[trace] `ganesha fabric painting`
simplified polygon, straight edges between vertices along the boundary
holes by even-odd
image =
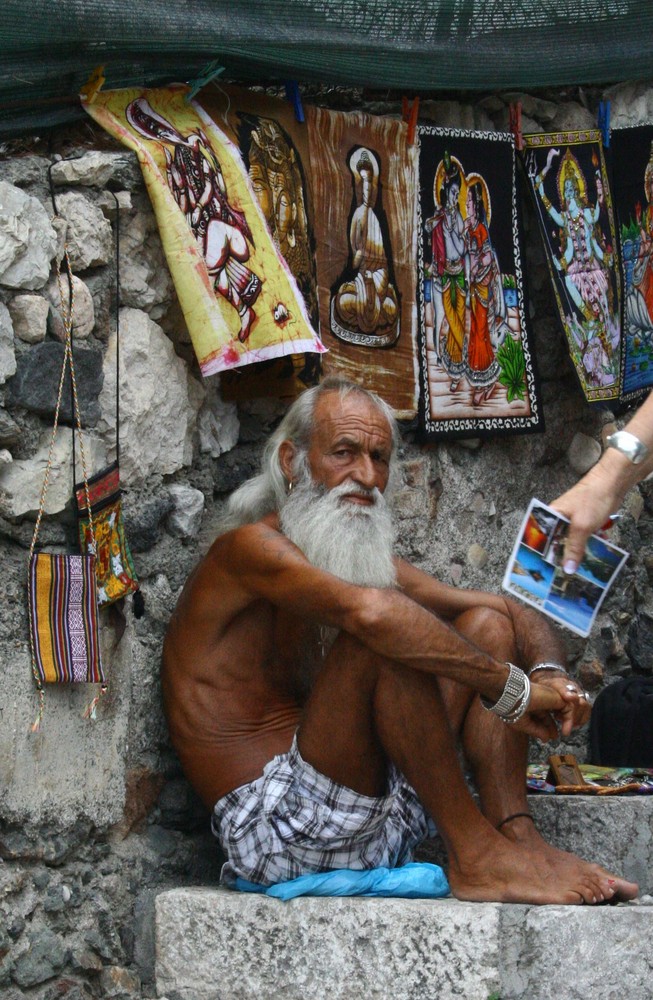
[[[623,286],[622,352],[622,373],[621,396],[624,401],[634,399],[653,384],[653,125],[612,129],[611,138],[613,193],[620,243]]]
[[[419,189],[418,246],[421,386],[420,427],[424,440],[470,436],[493,436],[503,433],[525,433],[544,429],[524,305],[514,141],[510,134],[449,129],[419,125]]]
[[[237,148],[199,105],[188,99],[188,88],[180,84],[163,89],[102,91],[84,105],[89,114],[114,136],[136,151],[156,216],[164,251],[203,376],[297,352],[323,352],[324,348],[312,326],[295,279],[273,241]]]
[[[415,278],[416,148],[407,141],[408,127],[403,122],[359,112],[342,113],[311,107],[306,109],[311,167],[311,187],[314,206],[320,333],[329,352],[322,360],[325,373],[342,374],[383,396],[400,419],[414,418],[417,406],[417,352],[415,310]]]
[[[572,361],[587,400],[591,403],[619,398],[621,361],[620,278],[616,257],[615,221],[600,131],[583,131],[524,135],[523,160],[533,193],[560,320],[565,332]]]
[[[314,328],[318,326],[317,288],[311,199],[308,185],[309,161],[307,126],[298,120],[294,108],[288,101],[244,88],[213,82],[198,91],[195,100],[238,148],[274,244],[294,276]],[[320,380],[321,360],[319,353],[307,352],[229,371],[220,379],[224,398],[244,399],[265,396],[292,397]]]

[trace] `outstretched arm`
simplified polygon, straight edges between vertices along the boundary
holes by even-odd
[[[551,502],[551,506],[570,519],[570,526],[565,545],[564,566],[566,572],[573,573],[581,562],[588,537],[603,526],[611,515],[618,510],[626,493],[653,470],[653,395],[652,393],[624,429],[636,436],[648,449],[648,455],[640,464],[635,464],[625,455],[613,448],[607,448],[598,463],[572,488]]]
[[[270,519],[266,522],[245,526],[218,539],[202,569],[213,596],[217,586],[230,605],[243,606],[257,599],[263,599],[306,620],[335,627],[352,635],[370,649],[397,664],[458,681],[495,701],[500,697],[508,677],[508,667],[462,637],[448,622],[467,607],[478,607],[473,594],[462,604],[452,596],[453,588],[442,588],[435,601],[420,601],[420,584],[405,571],[400,572],[400,585],[405,591],[354,586],[314,567],[305,558],[302,552],[280,533]],[[549,739],[553,734],[534,718],[540,715],[561,711],[571,699],[563,687],[535,683],[528,716],[518,725],[540,738]],[[216,615],[216,601],[214,595],[207,607],[207,615]],[[492,598],[488,606],[504,608],[502,598]],[[552,653],[549,647],[544,658],[551,659]],[[223,613],[234,614],[225,607]]]

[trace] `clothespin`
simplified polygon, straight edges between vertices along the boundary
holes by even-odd
[[[293,105],[297,121],[301,123],[305,121],[301,97],[297,81],[291,80],[285,82],[286,99]]]
[[[105,82],[104,69],[104,65],[96,67],[92,72],[87,81],[80,92],[80,96],[83,101],[88,104],[92,104],[97,94],[100,90]]]
[[[602,101],[599,103],[598,120],[598,127],[602,134],[602,140],[604,148],[609,148],[610,138],[610,119],[611,101]]]
[[[199,75],[193,80],[188,82],[189,89],[185,96],[185,101],[188,102],[205,86],[222,73],[224,72],[225,67],[220,64],[219,60],[215,60],[206,64],[202,69]]]
[[[522,112],[522,105],[520,101],[509,105],[509,127],[515,139],[515,145],[517,150],[521,151],[524,147],[521,118]]]
[[[411,105],[408,99],[405,95],[402,99],[402,120],[408,124],[407,139],[408,144],[411,145],[414,143],[419,109],[419,96],[415,97]]]

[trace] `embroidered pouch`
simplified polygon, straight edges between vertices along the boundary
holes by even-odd
[[[88,480],[89,501],[92,514],[92,529],[86,514],[86,498],[84,482],[76,485],[75,492],[77,506],[80,547],[83,552],[94,553],[98,592],[98,601],[100,606],[108,605],[137,590],[139,586],[124,529],[121,507],[118,463],[114,462]]]

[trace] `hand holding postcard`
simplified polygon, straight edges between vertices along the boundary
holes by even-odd
[[[532,499],[516,540],[502,583],[503,588],[580,636],[588,636],[601,605],[616,576],[628,557],[628,553],[595,534],[589,538],[583,559],[574,575],[567,574],[562,570],[564,543],[569,521],[560,514],[537,499]]]

